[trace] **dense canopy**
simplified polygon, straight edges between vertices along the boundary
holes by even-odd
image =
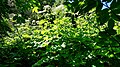
[[[17,66],[24,67],[119,67],[120,61],[120,0],[0,0],[0,67],[19,67]]]

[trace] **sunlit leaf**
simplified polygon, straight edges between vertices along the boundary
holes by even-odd
[[[34,12],[38,13],[38,7],[34,7],[32,10],[32,12]]]

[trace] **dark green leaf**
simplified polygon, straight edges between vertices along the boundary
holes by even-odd
[[[100,24],[101,25],[102,25],[108,21],[110,17],[109,14],[108,9],[104,9],[106,10],[102,10],[99,12],[97,12],[97,16],[98,16],[97,20]]]
[[[111,18],[108,22],[108,27],[109,29],[113,29],[115,23],[113,19]]]
[[[114,20],[119,21],[120,21],[120,16],[114,13],[112,13],[111,16]]]
[[[116,30],[112,29],[109,29],[105,31],[108,32],[109,35],[113,35],[117,34]]]
[[[100,33],[99,31],[99,36],[103,37],[104,38],[108,37],[109,36],[106,31],[101,31]]]

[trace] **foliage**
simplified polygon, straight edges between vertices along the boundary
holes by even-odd
[[[109,8],[108,5],[107,5],[102,2],[107,2],[105,3],[111,2],[111,0],[103,0],[101,3],[101,0],[92,0],[94,1],[86,0],[76,0],[72,1],[62,0],[60,3],[60,0],[19,0],[1,0],[0,3],[0,7],[2,10],[0,9],[0,52],[0,67],[16,67],[18,66],[25,67],[57,67],[104,67],[108,66],[115,67],[119,67],[120,49],[119,50],[120,40],[120,32],[119,25],[120,27],[119,20],[120,20],[119,15],[119,1],[117,0],[112,0],[112,3]],[[107,7],[106,9],[102,9],[102,5]]]

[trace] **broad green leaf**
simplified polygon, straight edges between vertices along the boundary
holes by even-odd
[[[109,19],[108,23],[108,27],[109,29],[113,29],[114,25],[115,25],[115,21],[111,18],[112,19]]]
[[[108,21],[110,17],[109,14],[109,10],[107,9],[103,10],[102,10],[99,12],[97,14],[98,18],[97,16],[97,20],[100,24],[101,25],[102,25]]]
[[[106,31],[102,31],[98,33],[100,34],[99,35],[104,38],[108,37],[109,36]]]
[[[107,31],[109,35],[113,35],[117,34],[116,30],[112,29],[107,29],[109,30],[105,30]]]

